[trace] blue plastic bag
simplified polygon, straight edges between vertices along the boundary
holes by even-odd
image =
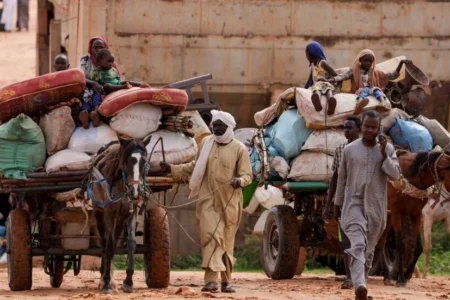
[[[297,108],[283,112],[275,124],[271,133],[273,139],[271,144],[284,159],[288,162],[299,155],[302,147],[313,130],[306,128],[306,124],[302,116],[298,115]]]
[[[396,118],[396,122],[393,127],[392,126],[388,133],[392,139],[395,144],[405,149],[409,149],[410,151],[415,153],[420,152],[430,152],[433,148],[433,139],[431,135],[427,129],[423,126],[413,121],[409,120],[403,120],[399,118]]]

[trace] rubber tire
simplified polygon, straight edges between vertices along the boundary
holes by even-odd
[[[144,254],[144,267],[146,284],[150,288],[167,288],[170,282],[170,241],[168,216],[163,208],[156,208],[147,210],[144,232],[144,243],[148,248],[148,252]]]
[[[31,244],[31,229],[29,216],[28,212],[22,209],[13,209],[8,216],[6,227],[7,227],[7,245],[9,253],[7,256],[9,285],[11,291],[17,291],[30,290],[32,286],[32,267]],[[12,228],[14,228],[14,233],[12,232]]]
[[[381,256],[384,266],[389,273],[390,278],[397,281],[398,275],[398,271],[397,262],[398,258],[397,251],[395,248],[395,235],[393,229],[389,231],[388,237]],[[407,265],[414,255],[413,253],[415,244],[413,239],[415,238],[408,234],[411,233],[412,229],[411,222],[409,218],[404,216],[402,220],[403,242],[405,246],[405,251],[403,259],[404,260],[403,265],[405,269]],[[413,276],[414,272],[409,277],[405,279],[408,280]],[[394,254],[394,259],[391,259],[390,254]]]
[[[56,256],[55,259],[54,263],[55,265],[54,272],[54,276],[50,276],[50,285],[54,288],[59,288],[61,285],[63,281],[64,271],[64,257],[62,256]]]
[[[299,255],[300,246],[299,235],[299,224],[294,210],[292,207],[285,205],[280,205],[274,207],[271,209],[266,221],[263,236],[263,264],[268,277],[276,280],[289,279],[293,278],[296,272]],[[271,230],[274,230],[274,228],[278,228],[278,254],[275,258],[271,255],[269,236]]]
[[[297,267],[295,273],[295,275],[300,276],[303,272],[305,268],[307,259],[307,251],[305,247],[300,247],[299,250],[299,254],[297,263]]]

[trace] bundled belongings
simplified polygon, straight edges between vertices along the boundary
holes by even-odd
[[[288,178],[295,181],[317,181],[328,182],[331,178],[333,174],[332,167],[333,160],[333,156],[328,155],[320,152],[316,152],[304,151],[298,157],[294,159],[291,165],[291,169]]]
[[[44,134],[47,150],[48,155],[52,155],[58,151],[62,150],[66,148],[73,133],[75,129],[75,123],[72,117],[71,112],[71,108],[67,106],[63,106],[58,108],[57,108],[41,117],[39,123],[40,126]]]
[[[188,96],[184,90],[172,89],[137,88],[133,88],[129,89],[125,89],[114,92],[106,96],[103,100],[99,108],[100,114],[106,117],[111,117],[118,113],[122,110],[135,103],[141,103],[143,102],[152,104],[161,108],[164,115],[176,115],[185,110],[188,102]]]
[[[193,127],[194,123],[191,121],[189,116],[167,116],[163,118],[161,128],[164,129],[174,132],[179,132],[183,133],[187,136],[191,137],[195,137],[195,134],[191,131]]]
[[[67,70],[55,73],[51,73],[5,87],[0,90],[0,122],[4,123],[10,119],[22,113],[31,116],[39,115],[43,111],[47,110],[47,106],[51,106],[77,96],[81,94],[85,87],[85,77],[83,71],[76,69]]]
[[[60,171],[68,171],[85,170],[89,169],[89,162],[91,158],[87,153],[81,152],[65,149],[54,154],[49,157],[48,158],[45,164],[45,168],[47,173],[55,172]]]
[[[174,132],[162,129],[164,130],[159,130],[151,134],[151,139],[146,148],[148,152],[149,158],[150,166],[158,166],[160,161],[164,161],[171,164],[179,164],[191,161],[197,156],[197,144],[193,138],[188,137],[181,133]]]
[[[409,115],[404,111],[398,108],[393,108],[389,113],[389,114],[383,117],[381,121],[382,128],[384,133],[387,134],[392,127],[396,124],[396,119],[398,118],[404,120],[409,120],[413,117]]]
[[[25,172],[33,172],[44,165],[46,153],[45,139],[40,127],[29,117],[23,114],[21,114],[15,118],[0,126],[0,171],[6,178],[22,179],[26,179]]]
[[[440,147],[448,151],[450,149],[445,149],[449,144],[450,142],[450,134],[437,120],[431,119],[426,118],[426,117],[421,116],[418,118],[418,122],[427,128],[431,135],[435,144],[439,145]]]
[[[315,129],[321,129],[342,126],[342,125],[347,117],[354,114],[357,97],[355,94],[351,94],[339,93],[333,96],[337,102],[334,115],[325,116],[326,112],[323,111],[317,112],[314,107],[311,101],[311,96],[312,94],[310,90],[300,88],[296,88],[296,101],[299,114],[304,117],[308,128]],[[369,102],[367,106],[365,106],[364,110],[375,110],[381,106],[385,109],[391,108],[390,102],[384,99],[381,103],[372,96],[368,96]],[[285,93],[289,93],[293,91],[291,87],[279,96],[283,97]]]
[[[430,152],[433,148],[433,139],[431,135],[427,129],[423,126],[413,121],[403,120],[396,117],[396,123],[389,131],[389,135],[392,139],[396,146],[400,146],[404,149],[409,150],[412,152]]]
[[[112,117],[110,123],[110,127],[119,134],[128,136],[129,137],[137,139],[141,139],[158,129],[162,115],[162,108],[143,102],[133,104],[122,110]]]
[[[101,124],[100,126],[96,127],[91,126],[88,130],[81,127],[77,128],[74,132],[70,140],[68,145],[68,149],[79,152],[82,152],[90,154],[94,154],[104,145],[109,143],[113,141],[118,141],[118,137],[115,131],[105,124]]]
[[[198,111],[185,111],[180,114],[180,115],[184,117],[189,117],[193,124],[193,126],[191,130],[194,134],[194,137],[197,144],[200,144],[204,137],[211,135],[211,133],[210,129],[203,119]]]

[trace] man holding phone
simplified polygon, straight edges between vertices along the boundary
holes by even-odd
[[[380,115],[375,111],[366,111],[362,119],[362,137],[344,148],[338,175],[338,181],[335,202],[342,212],[340,224],[343,231],[350,241],[351,247],[345,251],[350,257],[350,271],[355,290],[356,300],[366,300],[368,292],[366,284],[369,271],[372,265],[375,247],[386,226],[387,216],[387,179],[396,180],[400,177],[401,172],[394,148],[391,144],[388,144],[385,135],[381,132]]]

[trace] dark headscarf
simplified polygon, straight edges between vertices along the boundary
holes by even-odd
[[[314,58],[317,58],[321,60],[326,60],[326,57],[324,53],[323,48],[321,44],[315,41],[312,41],[306,46],[306,50],[309,55]],[[313,85],[312,74],[312,70],[305,86],[306,89],[312,86]]]

